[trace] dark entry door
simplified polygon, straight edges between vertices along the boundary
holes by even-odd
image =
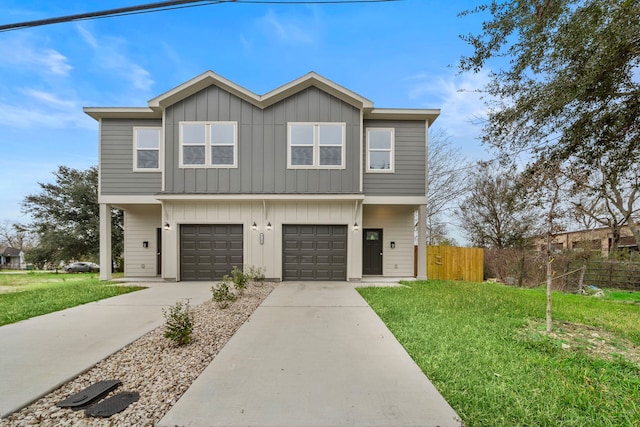
[[[382,229],[364,229],[363,236],[363,275],[382,275],[383,267]]]
[[[162,256],[162,250],[161,252],[162,244],[162,229],[157,227],[156,232],[156,246],[156,252],[157,250],[156,259],[156,273],[159,277],[162,273],[162,262],[161,264]]]

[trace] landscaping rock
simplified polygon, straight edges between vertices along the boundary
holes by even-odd
[[[194,308],[195,318],[192,344],[179,347],[164,337],[164,325],[147,334],[121,350],[100,362],[96,366],[20,411],[0,420],[0,427],[37,426],[153,426],[162,418],[218,353],[231,337],[275,287],[275,283],[251,284],[241,298],[231,303],[228,308],[221,309],[212,300]],[[122,381],[121,389],[140,393],[140,400],[132,404],[125,410],[107,419],[87,418],[83,411],[56,408],[56,403],[98,381],[117,378]]]

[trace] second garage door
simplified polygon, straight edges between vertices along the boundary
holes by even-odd
[[[202,281],[219,280],[225,275],[230,273],[233,267],[243,268],[243,226],[239,224],[218,224],[214,225],[208,224],[181,225],[180,245],[181,249],[180,259],[181,273],[181,281]]]
[[[283,280],[346,280],[347,248],[347,226],[343,225],[283,225]]]

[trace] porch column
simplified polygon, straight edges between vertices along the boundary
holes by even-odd
[[[100,218],[99,234],[100,246],[100,267],[99,280],[112,280],[112,246],[111,231],[112,233],[111,224],[111,205],[101,203],[99,208]]]
[[[417,271],[417,280],[427,280],[426,263],[426,205],[420,205],[418,211],[418,236]]]

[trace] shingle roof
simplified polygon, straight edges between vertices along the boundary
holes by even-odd
[[[21,250],[20,249],[5,245],[0,245],[0,255],[7,256],[19,256],[21,252]]]

